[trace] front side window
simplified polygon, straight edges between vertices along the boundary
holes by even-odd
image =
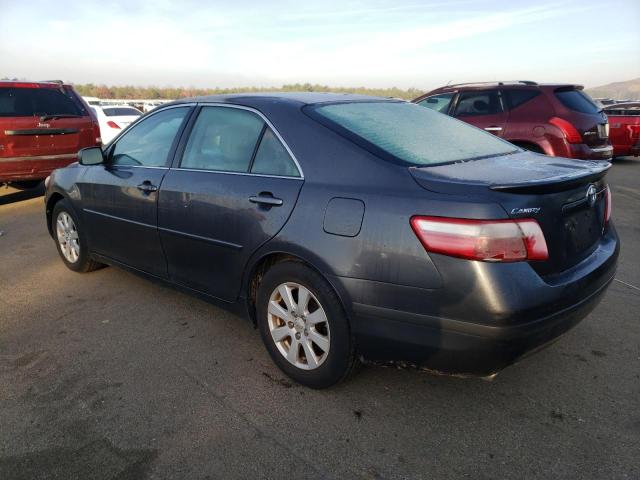
[[[128,131],[117,142],[112,150],[110,164],[115,165],[143,166],[152,167],[162,167],[167,166],[169,154],[177,133],[189,111],[189,107],[179,107],[177,108],[170,108],[159,112],[139,122]]]
[[[492,135],[458,120],[412,103],[385,101],[379,102],[356,102],[311,106],[304,110],[312,117],[380,157],[404,164],[421,166],[468,160],[482,157],[508,154],[518,151],[515,146]]]
[[[443,94],[435,95],[428,97],[418,103],[418,105],[429,108],[436,111],[443,113],[448,113],[449,106],[453,97],[453,93]]]
[[[502,112],[502,107],[500,101],[498,91],[478,91],[476,92],[464,92],[460,94],[455,111],[455,117],[473,116],[496,114]]]

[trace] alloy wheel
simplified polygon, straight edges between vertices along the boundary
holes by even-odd
[[[57,238],[62,254],[69,263],[74,263],[78,260],[80,253],[80,248],[78,232],[74,222],[70,215],[64,211],[60,211],[56,220],[56,230]]]
[[[329,323],[324,309],[316,297],[302,284],[287,282],[278,286],[271,294],[268,307],[268,324],[271,336],[276,345],[279,352],[295,367],[306,370],[313,370],[323,364],[327,357],[330,349],[330,334]]]

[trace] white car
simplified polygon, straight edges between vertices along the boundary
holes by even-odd
[[[127,126],[131,123],[139,118],[142,114],[138,109],[128,106],[102,106],[92,105],[91,108],[96,112],[100,127],[101,137],[103,144],[107,144]]]

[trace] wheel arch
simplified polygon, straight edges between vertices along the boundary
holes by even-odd
[[[533,152],[548,155],[550,154],[545,150],[544,146],[540,144],[530,140],[508,140],[512,143],[517,146]]]
[[[302,255],[282,250],[274,250],[276,251],[265,252],[258,257],[247,270],[246,278],[243,282],[243,299],[249,319],[255,324],[257,323],[255,302],[259,285],[262,278],[267,271],[276,264],[288,261],[298,262],[310,268],[320,275],[330,286],[336,294],[345,313],[350,322],[349,310],[345,302],[345,293],[329,275],[325,274],[321,268],[319,268],[315,262],[310,261]]]
[[[53,210],[56,204],[61,200],[65,199],[66,197],[57,191],[52,193],[48,199],[47,199],[45,211],[46,215],[47,227],[50,236],[53,236],[52,223],[52,218]]]

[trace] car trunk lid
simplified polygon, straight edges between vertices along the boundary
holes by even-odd
[[[543,230],[549,250],[549,260],[530,263],[542,275],[553,274],[566,270],[588,256],[597,246],[605,227],[606,194],[604,177],[611,164],[604,162],[576,161],[522,152],[516,154],[427,167],[413,167],[409,169],[416,182],[425,189],[450,195],[471,196],[500,204],[509,218],[535,218]]]

